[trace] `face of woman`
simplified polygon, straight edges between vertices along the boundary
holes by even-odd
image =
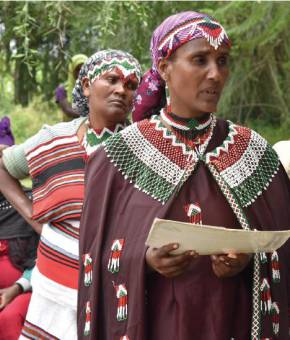
[[[132,106],[134,94],[138,86],[138,82],[137,77],[131,75],[127,78],[123,78],[115,69],[106,73],[96,80],[91,84],[89,84],[88,80],[83,83],[84,94],[88,97],[90,121],[99,120],[104,121],[106,125],[112,125],[124,122]]]
[[[216,50],[204,39],[200,38],[189,42],[177,49],[172,57],[159,63],[159,71],[162,77],[167,83],[169,89],[171,109],[175,114],[188,118],[197,118],[202,117],[205,113],[216,112],[218,102],[229,74],[228,64],[229,54],[229,48],[223,44]]]

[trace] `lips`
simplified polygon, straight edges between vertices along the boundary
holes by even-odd
[[[126,108],[127,106],[125,102],[126,101],[124,101],[120,99],[112,99],[114,100],[110,100],[109,102],[118,106],[122,106],[122,107]]]
[[[202,89],[201,94],[204,96],[209,99],[216,100],[218,100],[220,96],[220,92],[219,89],[215,88],[207,88],[203,90]]]

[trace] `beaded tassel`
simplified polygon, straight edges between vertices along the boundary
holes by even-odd
[[[265,264],[263,263],[267,263],[267,257],[265,252],[261,252],[260,255],[260,256],[261,263]]]
[[[272,304],[271,297],[270,286],[267,278],[264,278],[262,281],[260,288],[261,294],[261,310],[264,315],[268,312],[269,313],[270,313]]]
[[[84,277],[84,285],[87,287],[91,285],[92,281],[92,259],[89,253],[85,254],[84,254],[82,258],[83,258],[84,270],[85,272]]]
[[[280,275],[279,264],[279,260],[277,251],[274,251],[272,254],[271,259],[272,277],[272,278],[275,283],[280,282]]]
[[[124,246],[124,239],[117,239],[113,241],[111,248],[111,252],[107,268],[111,273],[115,273],[119,272],[120,266],[120,258],[122,250]]]
[[[279,311],[280,313],[278,305],[276,302],[273,302],[271,307],[272,325],[274,334],[277,335],[279,332]]]
[[[89,335],[91,326],[91,307],[90,302],[89,300],[86,304],[86,316],[85,321],[84,334],[85,336]]]
[[[187,215],[189,218],[190,223],[197,224],[202,224],[201,211],[200,205],[197,203],[194,204],[192,203],[184,206],[185,211]]]
[[[117,320],[119,321],[123,321],[127,319],[128,313],[128,297],[127,290],[125,284],[122,284],[118,285],[114,285],[116,292],[116,296],[118,300],[117,311]]]

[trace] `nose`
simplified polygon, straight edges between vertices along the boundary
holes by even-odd
[[[216,82],[220,81],[221,77],[221,71],[219,67],[216,62],[213,62],[209,64],[208,75],[208,79],[212,80]]]
[[[126,92],[125,85],[120,79],[115,85],[115,93],[116,93],[122,96],[125,95],[125,90]]]

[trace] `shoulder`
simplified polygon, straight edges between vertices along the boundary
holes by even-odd
[[[271,145],[267,141],[267,140],[254,130],[247,127],[236,124],[230,121],[218,120],[218,127],[224,130],[226,129],[226,132],[223,136],[222,142],[211,152],[208,153],[207,159],[214,157],[218,157],[222,155],[229,154],[234,151],[235,154],[238,158],[245,154],[260,154],[267,150],[275,157],[275,153]]]
[[[254,202],[256,198],[264,192],[273,178],[277,173],[280,165],[278,157],[272,147],[262,136],[252,129],[228,122],[228,132],[226,137],[220,145],[206,155],[206,162],[214,166],[228,185],[236,194],[239,198],[243,207],[247,206]]]
[[[24,144],[24,148],[26,153],[35,148],[43,144],[48,143],[56,138],[74,136],[76,133],[79,127],[86,118],[82,117],[83,118],[78,118],[73,120],[69,122],[64,122],[58,123],[54,125],[49,125],[45,124],[39,131],[38,133],[28,139]]]

